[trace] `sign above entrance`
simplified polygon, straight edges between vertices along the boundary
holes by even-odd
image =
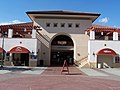
[[[73,50],[73,46],[52,46],[52,50]]]
[[[114,50],[107,48],[103,49],[99,51],[98,51],[97,55],[116,55],[116,52]]]
[[[15,47],[10,50],[10,53],[29,53],[29,50],[23,47],[19,46]]]

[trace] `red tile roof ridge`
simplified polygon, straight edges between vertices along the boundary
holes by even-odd
[[[2,26],[11,26],[22,25],[20,26],[25,25],[30,25],[30,26],[34,23],[32,22],[25,22],[23,23],[19,23],[13,24],[1,25],[0,24],[0,28]]]
[[[111,26],[107,26],[95,24],[92,24],[92,27],[97,28],[107,28],[116,29],[120,29],[120,28],[113,27]]]

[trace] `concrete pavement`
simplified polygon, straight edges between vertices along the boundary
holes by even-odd
[[[33,68],[29,67],[23,68],[25,67],[13,67],[11,68],[9,67],[3,69],[6,70],[10,71],[10,72],[2,74],[0,74],[0,90],[120,90],[120,81],[118,80],[120,76],[119,76],[111,74],[108,72],[109,70],[106,71],[101,69],[88,69],[86,68],[82,69],[78,69],[75,67],[69,67],[70,73],[71,74],[67,74],[65,71],[61,76],[61,71],[62,67],[39,67]],[[105,79],[108,77],[113,77],[115,76],[116,78],[116,80]],[[32,70],[33,71],[33,73],[37,72],[35,73],[37,74],[31,74]],[[102,77],[103,78],[98,78],[98,77]],[[41,73],[37,73],[38,71]],[[116,73],[118,73],[119,71]]]

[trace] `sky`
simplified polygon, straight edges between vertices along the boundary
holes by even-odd
[[[30,18],[27,16],[26,12],[29,11],[40,11],[57,10],[67,10],[71,11],[86,12],[92,12],[99,13],[102,15],[92,24],[97,24],[102,25],[116,27],[120,27],[120,0],[0,0],[0,25],[7,24],[13,24],[18,23],[31,22]]]

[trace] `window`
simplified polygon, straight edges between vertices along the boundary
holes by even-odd
[[[46,27],[50,27],[50,23],[46,23]]]
[[[118,55],[116,58],[115,56],[115,63],[120,63],[120,59]]]
[[[54,23],[53,26],[53,27],[57,27],[58,23]]]
[[[72,23],[69,23],[68,26],[70,29],[72,27]]]
[[[61,27],[65,27],[65,23],[61,23]]]
[[[79,24],[75,24],[75,27],[78,28],[79,28]]]

